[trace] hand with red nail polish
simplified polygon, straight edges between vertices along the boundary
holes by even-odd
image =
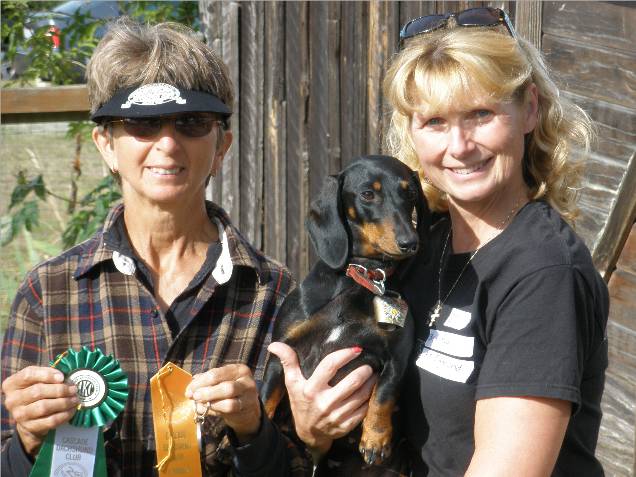
[[[319,363],[311,377],[306,380],[302,374],[297,356],[292,348],[280,342],[270,344],[268,350],[280,358],[285,374],[285,382],[289,397],[297,434],[310,448],[314,456],[326,453],[331,446],[332,441],[347,434],[359,424],[366,414],[371,393],[377,379],[369,365],[361,366],[350,373],[334,386],[328,384],[341,368],[359,355],[364,350],[358,346],[336,351],[328,355]]]

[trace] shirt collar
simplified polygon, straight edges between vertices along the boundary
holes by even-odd
[[[219,227],[219,240],[221,240],[223,249],[212,274],[216,281],[222,285],[230,279],[234,267],[246,267],[254,270],[261,285],[268,279],[265,266],[265,257],[250,244],[232,224],[228,215],[222,208],[212,202],[206,201],[206,208],[209,218]],[[123,215],[124,205],[120,203],[111,209],[101,230],[91,240],[92,244],[83,251],[73,278],[78,279],[102,263],[113,259],[113,254],[116,250],[116,246],[109,242],[108,238],[116,227],[117,220]]]

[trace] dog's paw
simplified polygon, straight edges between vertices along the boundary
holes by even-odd
[[[391,429],[385,429],[384,432],[380,432],[363,427],[363,431],[359,447],[360,453],[364,460],[368,464],[380,464],[387,460],[391,454]]]

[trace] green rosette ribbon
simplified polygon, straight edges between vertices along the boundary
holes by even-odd
[[[78,352],[70,349],[58,356],[50,365],[65,373],[66,382],[73,382],[78,390],[79,406],[69,424],[49,432],[41,448],[29,477],[45,477],[61,475],[80,475],[88,477],[107,477],[102,427],[113,421],[124,408],[128,397],[128,378],[112,355],[106,356],[98,347],[92,351],[85,346]]]

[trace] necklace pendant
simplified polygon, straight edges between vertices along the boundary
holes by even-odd
[[[442,308],[441,304],[438,300],[438,302],[432,310],[429,316],[430,316],[428,326],[431,327],[435,324],[435,320],[440,317],[441,308]]]

